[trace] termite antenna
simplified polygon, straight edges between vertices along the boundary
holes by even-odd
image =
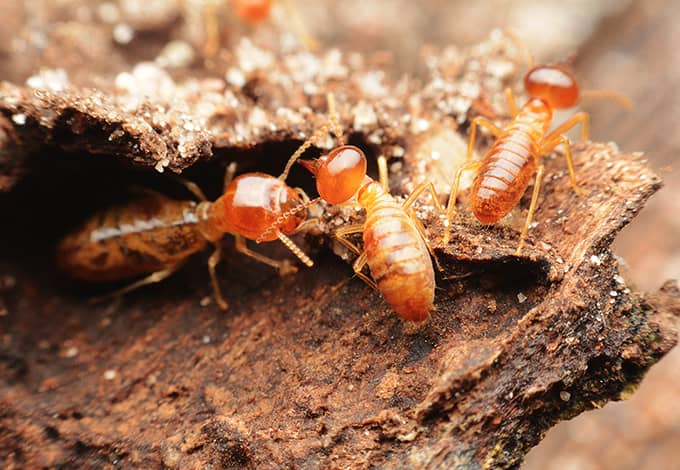
[[[302,262],[309,267],[313,267],[314,263],[294,242],[281,232],[278,232],[277,236],[280,241]]]
[[[581,98],[598,99],[610,99],[616,102],[621,106],[628,111],[630,111],[633,109],[634,105],[631,99],[626,95],[622,93],[614,91],[608,90],[586,90],[581,92]]]
[[[319,202],[322,198],[318,197],[307,201],[303,204],[298,206],[283,213],[277,218],[275,222],[265,229],[260,236],[256,239],[256,243],[260,243],[266,240],[273,233],[278,230],[281,225],[290,217],[301,211],[305,210],[311,206]]]
[[[331,129],[336,138],[338,142],[338,146],[343,146],[344,144],[343,132],[339,120],[339,116],[337,112],[336,107],[335,97],[333,92],[327,93],[327,98],[328,118]]]
[[[534,59],[530,49],[519,33],[515,30],[511,28],[505,29],[505,34],[512,39],[515,44],[522,52],[526,59],[528,69],[534,68]]]
[[[335,104],[335,99],[333,93],[327,93],[328,121],[315,131],[315,133],[298,148],[295,153],[291,156],[279,178],[280,180],[285,181],[293,165],[304,153],[308,148],[318,143],[324,136],[328,134],[329,130],[332,131],[341,146],[344,145],[344,141]]]

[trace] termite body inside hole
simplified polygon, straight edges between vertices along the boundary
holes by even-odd
[[[229,306],[221,294],[215,270],[221,256],[220,240],[226,232],[235,235],[237,251],[278,269],[282,274],[296,270],[288,260],[275,260],[250,250],[244,240],[261,237],[264,231],[275,222],[280,220],[279,229],[268,233],[262,241],[280,240],[309,267],[314,263],[285,235],[296,232],[305,220],[298,210],[280,222],[281,215],[305,204],[299,192],[287,186],[284,180],[262,173],[247,173],[234,179],[231,171],[225,179],[225,191],[215,202],[208,201],[198,186],[189,181],[181,181],[201,201],[175,200],[153,191],[144,191],[143,196],[127,203],[110,207],[94,214],[78,228],[64,237],[58,245],[56,255],[57,263],[63,272],[72,278],[87,281],[116,281],[143,275],[147,276],[106,296],[119,295],[147,284],[161,281],[180,268],[189,256],[204,249],[209,244],[214,244],[215,250],[207,262],[216,301],[223,310]]]
[[[423,227],[417,218],[408,209],[425,190],[431,190],[435,204],[442,210],[433,185],[429,183],[419,185],[402,204],[391,196],[387,187],[387,168],[384,158],[379,159],[380,183],[366,175],[367,162],[364,152],[355,146],[344,145],[333,96],[328,95],[329,122],[317,131],[290,159],[282,177],[303,152],[331,130],[342,144],[317,160],[299,162],[316,176],[316,184],[320,198],[331,204],[342,204],[352,200],[366,211],[365,223],[341,228],[335,232],[336,239],[358,256],[353,265],[356,275],[383,295],[388,304],[405,320],[420,322],[427,319],[434,306],[435,278],[431,257],[432,252]],[[362,251],[345,236],[362,232],[364,246]],[[361,271],[367,263],[373,279]]]
[[[554,110],[570,108],[576,105],[579,99],[579,88],[575,78],[567,69],[556,65],[540,65],[530,69],[524,78],[525,88],[529,96],[527,103],[518,110],[510,88],[505,91],[512,119],[504,128],[500,128],[490,121],[482,117],[474,118],[471,124],[466,163],[456,170],[452,178],[452,189],[447,206],[447,214],[443,242],[448,243],[450,236],[448,224],[452,222],[456,209],[455,205],[462,173],[466,171],[476,171],[470,191],[470,208],[477,219],[484,224],[493,224],[509,213],[519,202],[534,177],[534,186],[530,205],[515,254],[520,256],[535,211],[545,167],[540,162],[540,157],[552,151],[559,145],[563,146],[572,189],[580,195],[585,192],[577,185],[569,139],[563,134],[575,126],[581,124],[581,140],[587,140],[589,132],[589,116],[583,112],[577,113],[549,133]],[[472,161],[477,129],[481,125],[497,139],[480,161]],[[591,92],[594,96],[599,95],[613,97],[625,102],[625,98],[613,93]]]

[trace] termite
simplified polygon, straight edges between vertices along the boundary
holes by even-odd
[[[354,199],[366,214],[364,223],[340,228],[334,233],[337,240],[358,256],[353,265],[353,272],[367,284],[378,291],[402,319],[417,322],[426,320],[434,307],[435,277],[431,259],[432,250],[422,225],[408,209],[426,189],[431,191],[433,200],[439,211],[443,212],[432,183],[419,184],[402,204],[389,194],[386,159],[380,155],[378,163],[380,173],[379,182],[366,175],[367,161],[364,152],[356,146],[344,145],[341,132],[338,127],[333,95],[328,95],[329,118],[335,125],[333,131],[340,144],[326,155],[314,160],[300,160],[301,164],[316,176],[316,185],[320,198],[331,204],[342,204]],[[306,148],[314,144],[326,130],[327,125],[305,143],[290,159],[283,176]],[[355,233],[363,233],[363,251],[345,237]],[[361,272],[368,263],[372,278]]]
[[[245,239],[268,241],[279,239],[307,266],[313,266],[312,260],[285,235],[299,231],[305,218],[294,208],[305,207],[302,194],[285,184],[286,180],[262,173],[246,173],[233,179],[234,167],[225,176],[224,194],[213,202],[208,201],[201,189],[193,181],[180,181],[201,201],[175,200],[153,191],[145,191],[144,196],[128,203],[107,208],[91,216],[84,224],[61,240],[57,249],[57,265],[70,277],[86,281],[117,281],[143,275],[147,276],[106,296],[121,295],[144,285],[162,281],[180,268],[190,255],[203,250],[211,242],[216,248],[207,262],[216,302],[225,311],[228,305],[221,293],[215,269],[221,258],[222,251],[220,241],[225,232],[234,235],[237,251],[279,270],[282,275],[295,270],[288,260],[275,260],[250,250]],[[262,233],[276,221],[277,229]],[[290,211],[290,215],[281,220],[281,215]]]
[[[472,120],[467,151],[467,162],[455,171],[452,181],[452,189],[447,206],[446,228],[442,242],[448,243],[450,235],[448,227],[454,216],[461,175],[466,171],[477,171],[470,190],[470,207],[476,218],[483,224],[493,224],[509,213],[519,202],[534,175],[535,179],[531,201],[515,254],[520,256],[535,211],[544,170],[539,158],[563,144],[572,189],[579,195],[585,192],[577,184],[569,141],[564,133],[577,125],[581,124],[581,140],[587,140],[589,132],[589,115],[579,111],[548,134],[554,110],[571,108],[577,104],[580,95],[603,96],[617,99],[627,108],[631,106],[629,101],[623,96],[612,92],[594,91],[580,93],[576,79],[570,71],[560,65],[539,65],[530,69],[523,78],[529,101],[518,110],[511,89],[504,90],[512,119],[510,123],[501,129],[484,117],[477,117]],[[497,140],[480,161],[472,161],[476,132],[478,126],[486,128]]]
[[[271,17],[272,9],[276,0],[229,0],[229,4],[233,9],[236,15],[243,23],[254,26],[264,22]],[[207,0],[204,13],[206,24],[207,37],[204,49],[206,57],[212,57],[217,54],[219,47],[219,37],[218,4],[225,0]],[[319,46],[318,42],[309,34],[292,0],[280,0],[286,9],[287,19],[303,47],[309,50],[317,50]]]

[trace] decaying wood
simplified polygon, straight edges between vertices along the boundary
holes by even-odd
[[[577,196],[570,188],[562,155],[546,157],[547,175],[525,255],[514,257],[518,234],[511,220],[493,227],[480,227],[462,207],[449,246],[438,244],[442,230],[426,199],[416,209],[426,224],[443,271],[439,274],[435,313],[423,326],[403,323],[378,296],[351,275],[351,268],[327,251],[316,250],[317,267],[283,278],[230,252],[221,273],[231,308],[227,314],[201,300],[211,292],[201,258],[164,283],[139,290],[118,303],[92,306],[66,282],[54,283],[59,274],[32,252],[32,238],[16,229],[17,253],[5,247],[0,269],[14,280],[2,293],[8,313],[0,318],[3,334],[0,352],[0,463],[10,468],[64,465],[189,468],[338,467],[513,468],[554,423],[630,394],[647,369],[676,343],[674,317],[680,314],[680,292],[672,281],[651,296],[630,291],[608,246],[661,183],[640,157],[619,152],[613,144],[584,143],[575,146],[576,174],[589,195]],[[504,119],[501,88],[518,80],[519,52],[498,37],[466,53],[452,49],[430,56],[427,76],[395,82],[382,78],[370,65],[329,51],[318,60],[305,53],[246,70],[243,86],[194,80],[174,84],[174,100],[160,96],[140,99],[129,90],[90,91],[76,87],[60,92],[3,84],[0,88],[0,111],[18,138],[9,145],[14,169],[21,165],[27,182],[47,162],[57,168],[75,154],[88,154],[78,165],[113,155],[115,164],[183,171],[199,161],[245,155],[251,166],[286,160],[286,142],[302,139],[324,121],[326,91],[334,90],[345,126],[361,144],[392,158],[392,186],[405,193],[419,180],[448,173],[460,155],[461,133],[474,114]],[[26,211],[78,213],[78,206],[65,206],[59,194],[30,198],[39,188],[10,181],[2,201],[3,221]],[[306,238],[311,247],[329,239],[335,224],[358,215],[335,207]],[[317,71],[304,77],[294,76],[296,59]],[[265,156],[256,146],[281,143]],[[27,194],[24,205],[18,207],[12,193]],[[438,188],[445,189],[445,178],[435,177]]]

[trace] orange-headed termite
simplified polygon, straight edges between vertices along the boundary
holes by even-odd
[[[209,259],[208,265],[216,301],[221,308],[226,310],[228,306],[221,293],[215,271],[221,256],[220,240],[225,232],[235,235],[237,251],[280,270],[281,274],[296,270],[287,260],[278,261],[252,251],[247,247],[245,239],[280,240],[306,265],[312,266],[313,262],[285,235],[298,231],[305,217],[292,210],[304,206],[301,196],[296,190],[287,186],[284,180],[262,173],[246,173],[232,180],[233,168],[225,179],[225,192],[214,202],[208,201],[199,187],[192,182],[181,181],[200,201],[175,200],[149,190],[142,198],[102,210],[86,220],[84,224],[61,240],[57,249],[57,264],[70,277],[86,281],[115,281],[143,275],[147,276],[113,293],[119,295],[144,285],[161,281],[173,273],[193,254],[204,249],[208,243],[214,244],[215,250]],[[280,222],[276,231],[271,230],[262,238],[264,231],[276,221]],[[280,221],[280,215],[289,211],[290,215]]]
[[[484,224],[495,223],[510,212],[518,203],[535,174],[535,179],[531,202],[516,252],[520,255],[535,211],[544,168],[538,159],[562,144],[564,148],[571,185],[578,194],[583,191],[577,186],[569,140],[563,133],[581,123],[581,139],[588,139],[589,121],[588,114],[580,111],[548,134],[554,110],[570,108],[576,105],[579,99],[579,88],[575,78],[566,68],[556,65],[540,65],[530,69],[524,78],[525,87],[530,99],[518,111],[511,90],[507,88],[506,93],[512,121],[502,129],[483,117],[476,117],[471,124],[466,163],[455,171],[452,181],[452,190],[448,201],[446,223],[450,224],[454,216],[461,175],[466,171],[477,171],[470,190],[470,207],[477,219]],[[496,141],[480,161],[472,161],[477,126],[483,126],[496,137]],[[626,98],[614,93],[604,92],[589,92],[593,96],[604,96],[616,98],[629,106]],[[447,225],[442,242],[448,243],[450,233]]]
[[[355,146],[343,145],[335,110],[333,96],[329,95],[329,124],[320,129],[291,159],[286,171],[303,151],[317,140],[331,126],[341,145],[316,160],[299,162],[316,176],[316,185],[321,199],[333,204],[342,204],[353,198],[366,212],[365,223],[341,228],[335,232],[336,239],[359,256],[352,265],[355,273],[370,286],[380,291],[385,299],[401,318],[412,321],[424,321],[433,309],[435,280],[431,257],[431,249],[423,228],[417,218],[407,210],[425,190],[431,190],[435,205],[442,211],[432,183],[420,184],[402,204],[389,194],[387,186],[387,167],[384,157],[379,158],[380,183],[366,175],[367,162],[364,152]],[[363,232],[363,251],[344,237],[351,234]],[[373,280],[361,271],[368,264]]]

